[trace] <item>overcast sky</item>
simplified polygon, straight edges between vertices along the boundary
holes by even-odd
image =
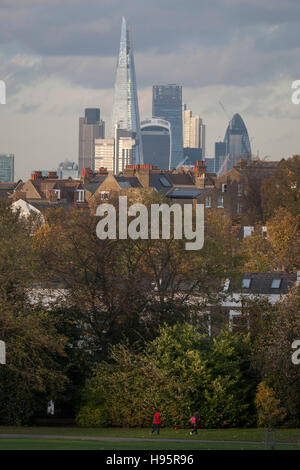
[[[183,85],[183,100],[194,112],[202,117],[207,127],[207,154],[213,156],[215,141],[224,137],[228,120],[219,103],[223,103],[229,117],[239,111],[248,129],[253,153],[278,159],[300,152],[300,135],[299,128],[300,106],[291,103],[292,81],[300,79],[300,0],[47,0],[0,0],[0,78],[7,83],[7,105],[0,105],[0,153],[15,153],[16,178],[28,178],[32,169],[56,169],[59,163],[66,159],[78,162],[78,119],[86,107],[100,107],[102,117],[109,127],[122,16],[126,17],[132,28],[141,119],[151,116],[152,84],[176,83]]]

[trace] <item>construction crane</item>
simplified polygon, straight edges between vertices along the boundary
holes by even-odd
[[[222,102],[220,100],[219,103],[221,107],[224,112],[224,113],[226,116],[229,122],[231,121],[231,119],[228,114]]]

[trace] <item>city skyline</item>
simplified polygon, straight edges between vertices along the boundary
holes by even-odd
[[[24,0],[21,4],[14,0],[2,2],[0,24],[0,78],[7,83],[7,104],[0,107],[0,123],[2,131],[1,153],[15,153],[16,179],[28,177],[31,171],[38,168],[57,168],[59,162],[66,160],[77,161],[78,149],[78,118],[86,107],[100,107],[108,130],[112,102],[116,55],[118,47],[121,16],[127,17],[134,28],[136,73],[138,77],[138,92],[141,120],[151,117],[151,86],[156,83],[176,83],[183,86],[183,102],[204,120],[207,130],[206,155],[214,156],[214,143],[223,138],[228,122],[235,113],[239,113],[247,124],[253,153],[279,160],[299,152],[298,123],[300,107],[291,103],[291,83],[299,77],[298,69],[300,6],[296,1],[281,2],[274,0],[271,7],[256,1],[234,0],[198,3],[192,0],[185,4],[175,1],[153,1],[149,7],[146,2],[133,0],[126,5],[118,0],[103,2],[72,0],[61,2],[58,10],[56,0],[37,3],[32,0]],[[219,101],[225,104],[228,118],[220,108]]]

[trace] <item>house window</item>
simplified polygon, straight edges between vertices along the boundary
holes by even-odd
[[[237,206],[237,212],[238,214],[242,214],[243,210],[243,205],[242,203],[238,203]]]
[[[224,292],[227,292],[229,289],[230,283],[230,279],[226,279],[224,285],[224,289],[223,287]]]
[[[57,197],[57,200],[60,200],[61,196],[61,190],[59,189],[55,189],[53,190]]]
[[[223,208],[223,198],[224,197],[220,196],[218,198],[218,206],[216,207],[220,208]]]
[[[211,198],[212,197],[208,196],[205,198],[205,207],[207,208],[211,208]]]
[[[242,282],[242,288],[246,288],[249,289],[251,284],[251,279],[243,279]]]
[[[243,194],[243,185],[242,184],[238,184],[238,196],[242,196]]]
[[[77,202],[84,202],[84,190],[76,190],[77,194]]]
[[[245,331],[250,329],[250,322],[249,313],[247,313],[240,311],[230,310],[229,315],[229,331],[232,333],[241,331],[241,329]]]
[[[272,281],[271,288],[278,289],[280,288],[281,283],[282,279],[273,279]]]
[[[101,190],[100,195],[101,200],[108,200],[109,198],[109,191],[102,191]]]
[[[225,193],[227,190],[227,184],[222,184],[222,193]]]

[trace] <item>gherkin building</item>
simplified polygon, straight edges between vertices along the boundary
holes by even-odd
[[[239,160],[243,159],[250,163],[251,159],[251,147],[247,129],[243,120],[239,114],[235,114],[229,123],[225,134],[224,141],[226,145],[226,152],[227,156],[222,169],[220,173],[224,174],[237,164]]]

